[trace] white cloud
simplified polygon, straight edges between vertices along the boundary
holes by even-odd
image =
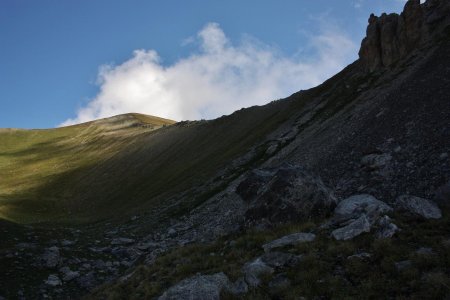
[[[79,110],[75,118],[66,120],[62,125],[68,125],[129,112],[138,112],[178,120],[212,118],[231,113],[238,108],[267,103],[272,100],[287,96],[296,91],[317,85],[340,70],[356,56],[356,46],[350,38],[335,28],[322,29],[319,33],[310,36],[307,48],[309,54],[304,56],[286,57],[277,50],[249,37],[234,45],[229,41],[217,23],[209,23],[198,33],[196,38],[200,46],[198,51],[168,66],[162,65],[156,50],[135,50],[132,58],[119,65],[107,65],[101,67],[98,75],[99,93],[84,107]]]

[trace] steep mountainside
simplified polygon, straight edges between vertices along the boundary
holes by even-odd
[[[253,299],[404,298],[444,298],[450,295],[450,1],[429,0],[425,3],[409,0],[402,14],[370,16],[366,37],[362,42],[359,59],[319,86],[260,107],[247,108],[211,121],[176,122],[137,114],[124,115],[69,127],[45,130],[0,130],[0,217],[12,221],[0,224],[5,242],[0,248],[2,270],[7,270],[0,279],[0,294],[12,298],[29,297],[76,298],[86,294],[91,299],[124,299],[128,298],[191,299],[246,298]],[[23,275],[24,268],[36,270]]]

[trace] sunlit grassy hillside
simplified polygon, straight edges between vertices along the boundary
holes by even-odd
[[[51,219],[70,215],[70,207],[66,206],[67,202],[76,197],[78,191],[67,189],[63,185],[56,189],[64,193],[55,193],[43,190],[43,186],[51,185],[65,174],[74,172],[103,162],[115,155],[118,151],[143,134],[147,134],[163,126],[173,124],[173,121],[160,118],[137,114],[129,114],[73,126],[44,130],[0,129],[0,217],[20,222],[26,222]]]
[[[185,206],[191,208],[213,194],[217,188],[205,189],[204,193],[192,192],[193,188],[203,184],[233,159],[243,154],[288,117],[287,103],[277,104],[276,110],[272,105],[241,110],[229,116],[210,121],[183,122],[173,125],[172,121],[136,114],[124,115],[73,126],[44,130],[1,129],[0,135],[0,217],[19,223],[50,221],[74,223],[99,220],[111,217],[119,218],[134,211],[152,211],[157,208],[171,207],[170,214],[181,213]]]

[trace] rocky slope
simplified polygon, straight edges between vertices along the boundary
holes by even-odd
[[[154,130],[122,122],[121,117],[100,122],[104,131],[112,130],[119,137],[120,130],[134,128],[129,138],[105,161],[96,162],[39,187],[34,195],[39,199],[64,196],[64,205],[77,205],[76,217],[84,216],[82,224],[71,215],[63,214],[70,222],[49,226],[2,224],[3,236],[1,266],[4,271],[0,286],[0,294],[10,298],[111,298],[209,299],[228,298],[272,299],[325,298],[444,298],[450,296],[450,229],[450,21],[450,4],[443,0],[429,0],[422,5],[417,1],[408,1],[402,14],[371,16],[358,60],[318,87],[263,106],[245,109],[213,121],[185,122]],[[100,145],[109,145],[112,140],[100,139]],[[100,217],[85,213],[95,210]],[[123,215],[111,214],[119,209]]]

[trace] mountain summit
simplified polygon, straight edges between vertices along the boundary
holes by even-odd
[[[1,258],[0,295],[8,298],[167,299],[286,299],[373,298],[444,299],[450,296],[450,231],[450,2],[446,0],[429,0],[424,3],[408,1],[402,14],[370,15],[366,38],[362,42],[359,59],[319,86],[262,106],[246,108],[215,120],[178,122],[137,114],[129,114],[73,126],[44,130],[0,130],[0,208]]]

